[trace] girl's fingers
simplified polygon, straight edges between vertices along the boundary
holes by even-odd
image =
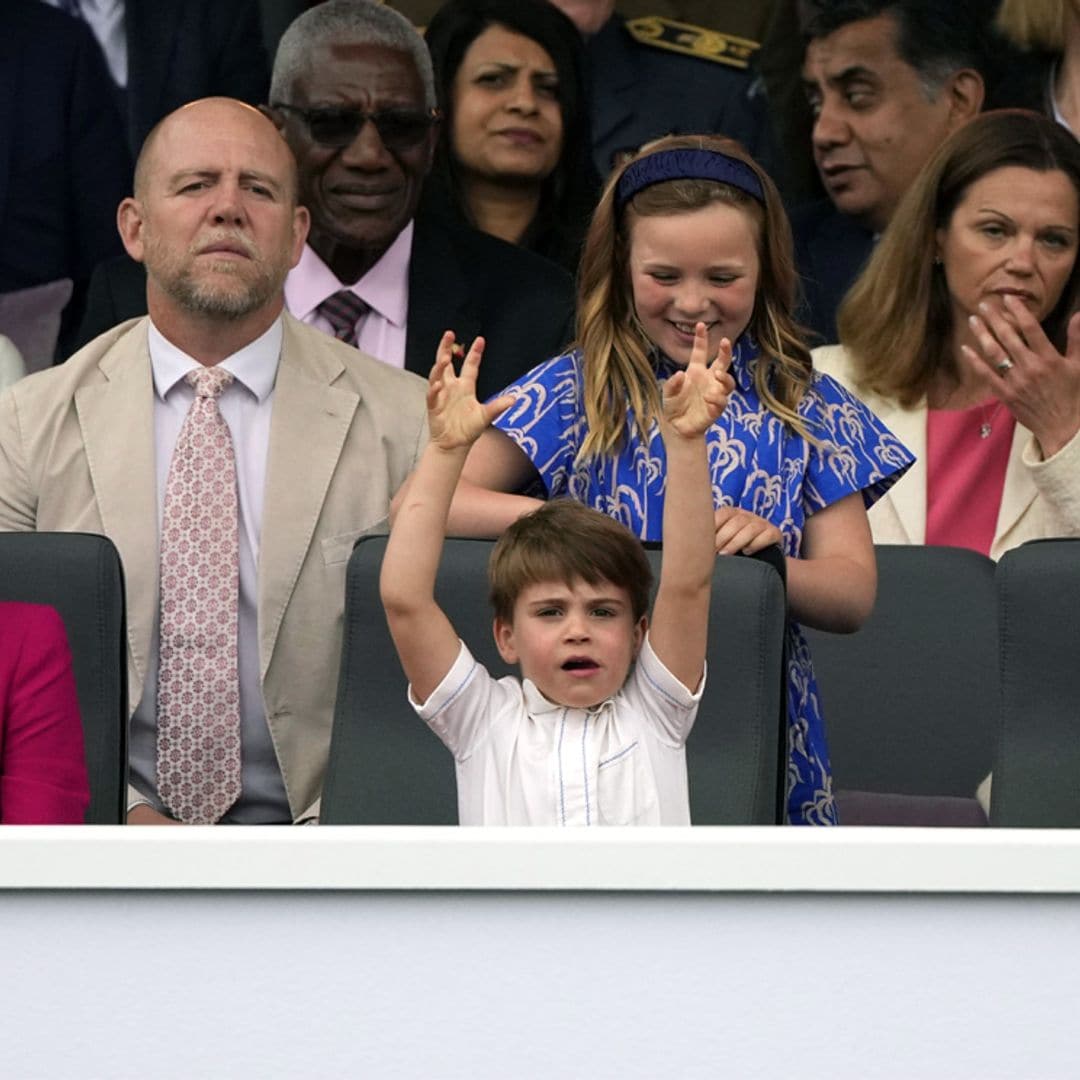
[[[514,393],[507,393],[487,403],[483,406],[485,417],[488,423],[493,422],[497,418],[517,401],[517,395]]]
[[[730,339],[726,337],[721,339],[717,354],[710,366],[710,370],[714,371],[718,377],[726,373],[730,367],[732,360],[733,353],[732,346]]]
[[[474,377],[479,367],[485,344],[485,339],[481,336],[477,336],[473,341],[463,362],[462,367],[462,374],[468,371],[470,375]]]
[[[706,367],[707,363],[708,340],[706,323],[699,321],[695,325],[694,341],[691,352],[690,365]]]

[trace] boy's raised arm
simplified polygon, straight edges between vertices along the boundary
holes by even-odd
[[[667,459],[661,575],[650,628],[650,642],[658,658],[687,689],[696,690],[703,676],[710,597],[715,557],[715,532],[710,473],[708,467],[705,433],[723,411],[735,384],[728,371],[732,354],[730,341],[723,339],[713,363],[707,364],[708,343],[705,324],[698,322],[689,366],[671,377],[664,386],[661,425]]]
[[[394,519],[381,571],[380,592],[394,644],[416,700],[423,703],[447,674],[459,652],[459,639],[449,619],[435,601],[434,588],[444,540],[448,510],[469,448],[486,428],[514,400],[510,394],[482,405],[475,397],[476,377],[485,342],[477,337],[463,363],[460,375],[454,373],[452,360],[453,332],[444,333],[430,377],[427,400],[430,438]]]

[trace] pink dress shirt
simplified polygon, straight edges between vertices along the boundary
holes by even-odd
[[[310,246],[305,245],[299,263],[288,275],[285,286],[286,307],[292,316],[329,334],[333,333],[332,326],[316,312],[319,304],[339,290],[349,288],[372,309],[361,321],[358,339],[359,349],[392,366],[404,369],[409,292],[408,277],[414,225],[411,221],[401,232],[376,264],[353,285],[345,285]]]
[[[70,655],[63,623],[55,610],[48,606],[9,602],[0,604],[0,824],[82,824],[90,796],[84,753],[83,734]]]

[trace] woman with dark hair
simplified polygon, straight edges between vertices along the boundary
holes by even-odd
[[[1012,110],[981,114],[948,138],[907,192],[867,267],[839,309],[840,345],[814,350],[814,363],[857,392],[916,455],[916,465],[869,513],[876,542],[966,546],[995,558],[1029,539],[1080,534],[1080,316],[1075,314],[1080,298],[1080,145],[1064,128],[1038,113]]]
[[[478,229],[552,259],[574,273],[586,225],[597,195],[598,182],[591,165],[581,38],[572,23],[546,0],[448,0],[427,27],[426,38],[434,63],[438,95],[444,121],[434,168],[425,185],[424,210],[464,220]]]

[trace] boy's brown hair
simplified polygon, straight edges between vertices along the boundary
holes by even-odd
[[[570,498],[560,498],[549,502],[511,524],[496,543],[489,564],[490,598],[496,617],[508,622],[512,620],[514,605],[520,592],[529,585],[554,581],[567,583],[580,579],[591,585],[604,581],[626,589],[629,594],[635,622],[647,613],[652,585],[652,571],[640,541],[619,522]]]

